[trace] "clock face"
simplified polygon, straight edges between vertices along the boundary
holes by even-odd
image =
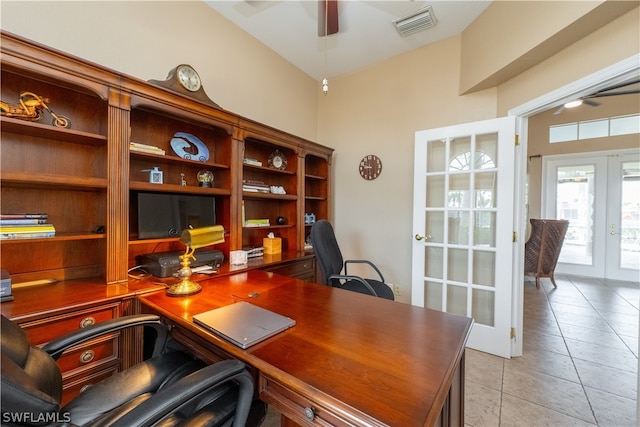
[[[182,85],[186,89],[192,92],[198,91],[201,86],[201,82],[200,78],[198,74],[191,66],[186,65],[182,65],[177,68],[177,76],[178,80]]]
[[[382,163],[380,159],[375,155],[366,155],[361,161],[359,165],[359,170],[361,177],[367,180],[371,180],[375,179],[380,175],[382,168]]]

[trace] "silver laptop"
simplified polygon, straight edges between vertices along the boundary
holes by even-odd
[[[244,301],[235,303],[192,316],[194,322],[219,335],[240,347],[245,349],[285,330],[295,325],[295,320],[273,312]]]

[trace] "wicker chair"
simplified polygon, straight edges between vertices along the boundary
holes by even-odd
[[[540,288],[540,278],[549,277],[554,287],[557,287],[554,277],[554,272],[569,224],[569,220],[530,219],[531,227],[531,234],[528,240],[525,244],[525,251],[524,274],[528,276],[535,276],[536,287]]]

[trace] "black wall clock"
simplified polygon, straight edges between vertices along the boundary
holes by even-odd
[[[375,155],[367,155],[360,161],[359,168],[360,176],[366,180],[372,180],[377,178],[381,174],[382,168],[382,163],[380,158]]]

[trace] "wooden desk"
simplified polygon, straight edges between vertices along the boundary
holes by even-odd
[[[193,296],[174,298],[159,292],[139,297],[143,310],[162,315],[171,325],[174,338],[190,347],[198,355],[211,362],[225,358],[237,358],[248,364],[257,376],[259,397],[278,409],[291,422],[306,425],[428,426],[437,425],[463,425],[464,379],[464,349],[472,323],[470,319],[315,284],[267,272],[254,270],[245,273],[199,281],[204,291]],[[296,326],[245,351],[192,323],[192,315],[235,302],[243,298],[254,304],[295,319]],[[247,297],[254,292],[260,293],[256,298]]]

